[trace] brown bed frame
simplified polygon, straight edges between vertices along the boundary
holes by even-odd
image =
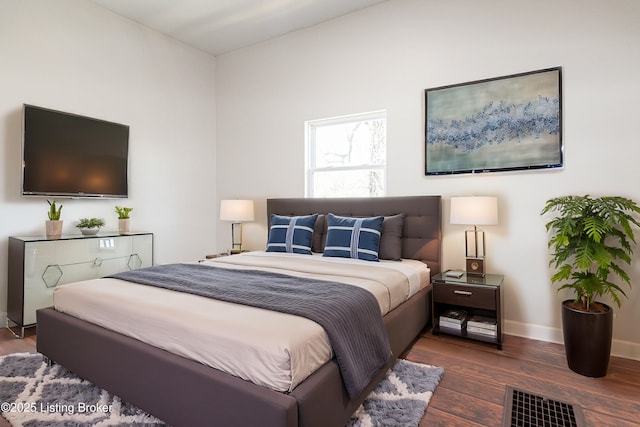
[[[117,333],[59,312],[51,308],[39,310],[37,314],[37,350],[48,358],[173,426],[207,426],[342,427],[399,356],[403,353],[427,324],[430,317],[431,288],[427,287],[384,317],[394,357],[378,374],[357,399],[350,399],[345,389],[335,360],[329,361],[288,394],[274,391]],[[441,206],[440,195],[355,199],[268,199],[267,214],[298,215],[332,212],[339,215],[362,216],[406,214],[402,240],[402,257],[421,260],[429,265],[432,275],[441,272]]]

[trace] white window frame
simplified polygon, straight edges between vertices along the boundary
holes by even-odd
[[[305,180],[305,197],[317,197],[313,194],[314,182],[314,174],[317,172],[331,172],[348,171],[371,170],[381,170],[383,173],[383,183],[382,196],[386,195],[387,187],[387,173],[386,169],[387,159],[387,138],[385,134],[385,155],[382,164],[367,164],[355,166],[345,166],[315,167],[315,153],[316,135],[315,131],[318,127],[336,125],[346,123],[380,119],[384,119],[386,128],[387,120],[387,114],[386,110],[379,110],[370,112],[348,115],[331,118],[305,121],[305,163],[306,167]]]

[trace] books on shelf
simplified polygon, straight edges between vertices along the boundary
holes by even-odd
[[[459,324],[448,322],[442,319],[441,319],[439,324],[440,328],[440,329],[444,329],[453,330],[458,332],[462,331],[464,326],[463,324]]]
[[[468,320],[467,325],[467,333],[475,334],[485,336],[493,337],[497,337],[497,323],[495,318],[480,316],[476,316],[474,315]]]
[[[497,323],[495,318],[488,317],[475,315],[468,320],[468,325],[471,326],[495,331],[497,328]]]
[[[468,334],[473,334],[491,337],[497,337],[497,331],[476,327],[471,326],[467,326],[466,330]]]
[[[467,317],[467,311],[460,309],[454,309],[450,308],[443,312],[439,319],[439,324],[440,328],[449,329],[457,331],[462,331],[466,323]]]
[[[467,312],[464,310],[456,308],[450,308],[440,315],[440,320],[444,320],[448,322],[453,323],[461,324],[465,322],[467,318]]]
[[[457,308],[449,308],[439,316],[439,325],[440,329],[448,330],[458,332],[466,331],[468,333],[488,337],[497,337],[497,322],[495,318],[476,315],[469,316],[465,310]]]

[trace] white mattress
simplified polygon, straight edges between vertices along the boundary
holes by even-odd
[[[54,289],[54,305],[55,309],[242,378],[278,391],[290,391],[333,356],[328,338],[321,326],[305,318],[132,283],[116,279],[94,279],[60,286]],[[413,260],[373,262],[305,255],[251,252],[244,254],[220,258],[202,263],[226,268],[277,271],[291,275],[345,283],[367,289],[375,295],[383,315],[391,310],[429,283],[429,271],[425,264]]]

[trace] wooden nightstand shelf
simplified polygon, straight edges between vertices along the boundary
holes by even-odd
[[[502,349],[503,336],[502,327],[503,321],[502,298],[502,283],[505,276],[488,274],[483,277],[464,274],[461,278],[446,277],[446,271],[432,277],[433,291],[433,305],[432,309],[433,317],[433,335],[444,333],[495,344],[498,349]],[[495,336],[482,333],[471,333],[464,325],[459,331],[440,325],[440,316],[449,309],[462,309],[468,313],[467,320],[473,316],[480,316],[495,319]]]

